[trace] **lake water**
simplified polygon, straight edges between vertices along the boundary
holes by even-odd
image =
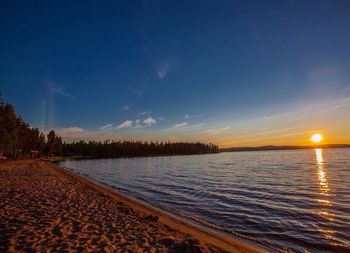
[[[316,149],[310,150],[239,152],[186,156],[172,156],[136,158],[82,160],[66,160],[59,164],[94,180],[117,188],[123,192],[157,206],[223,231],[241,236],[280,250],[287,249],[294,252],[350,252],[350,149]]]

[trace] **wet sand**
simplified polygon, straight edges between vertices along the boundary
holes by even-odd
[[[191,252],[265,252],[265,251],[242,241],[203,229],[121,194],[117,193],[111,189],[97,184],[89,180],[57,167],[47,162],[29,160],[25,161],[0,161],[0,252],[58,252]]]

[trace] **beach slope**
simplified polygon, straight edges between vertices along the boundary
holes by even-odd
[[[23,160],[0,162],[0,252],[15,252],[22,251],[33,252],[54,251],[105,252],[265,252],[254,246],[232,238],[205,230],[123,195],[117,193],[111,189],[97,184],[87,179],[43,161]]]

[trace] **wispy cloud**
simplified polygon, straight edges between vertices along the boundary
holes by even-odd
[[[166,118],[164,117],[157,117],[157,119],[161,121],[166,120]]]
[[[188,126],[188,122],[184,122],[180,123],[177,123],[170,127],[170,129],[177,129],[182,128]]]
[[[49,91],[55,94],[56,94],[73,99],[75,98],[74,96],[67,92],[63,86],[58,86],[55,82],[48,80],[46,82],[48,86]]]
[[[137,114],[137,117],[151,114],[153,112],[151,111],[143,111],[145,112],[141,112]]]
[[[86,132],[88,131],[84,129],[79,127],[68,127],[66,128],[58,128],[54,129],[58,134],[64,136],[68,135],[81,134]]]
[[[155,119],[150,116],[148,116],[144,121],[143,119],[143,123],[147,126],[150,126],[157,123]]]
[[[190,124],[187,122],[179,122],[181,123],[177,123],[166,129],[167,130],[174,130],[182,132],[184,131],[188,131],[199,128],[203,127],[207,124],[205,122],[201,122],[196,124]]]
[[[185,114],[184,118],[187,119],[191,119],[196,118],[203,117],[207,114],[202,113],[200,114],[191,115],[189,114]]]
[[[115,127],[117,129],[119,129],[128,128],[132,126],[133,122],[132,120],[126,120],[124,121]]]
[[[130,107],[129,105],[124,105],[122,108],[122,110],[127,111],[131,108]]]
[[[113,127],[113,124],[107,124],[105,125],[100,127],[99,130],[105,130],[109,129]]]
[[[168,62],[166,62],[161,64],[160,64],[157,69],[157,74],[161,81],[162,80],[166,77],[166,76],[170,69],[170,66]]]
[[[149,127],[153,125],[157,124],[157,120],[151,116],[149,114],[146,118],[140,117],[142,118],[138,118],[135,120],[128,120],[130,119],[125,120],[118,125],[114,126],[113,125],[112,123],[107,124],[100,127],[99,130],[106,130],[117,129],[115,130],[130,128],[139,129]],[[146,115],[149,113],[147,112],[143,112],[142,115]]]
[[[135,123],[134,127],[135,129],[139,129],[151,126],[156,124],[157,123],[156,119],[155,119],[151,116],[146,117],[148,118],[143,119],[143,120],[139,118],[135,120],[135,122],[133,123]]]
[[[230,127],[226,126],[228,127],[225,127],[213,129],[206,130],[201,133],[206,134],[215,135],[220,134],[230,129]]]

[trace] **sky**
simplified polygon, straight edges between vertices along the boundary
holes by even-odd
[[[318,132],[324,134],[324,143],[350,143],[350,1],[340,1],[163,1],[4,1],[0,1],[0,90],[5,100],[13,104],[18,114],[33,126],[43,131],[54,129],[67,141],[80,140],[102,140],[137,139],[146,141],[196,141],[211,142],[221,147],[273,145],[300,145],[309,144],[310,134]]]

